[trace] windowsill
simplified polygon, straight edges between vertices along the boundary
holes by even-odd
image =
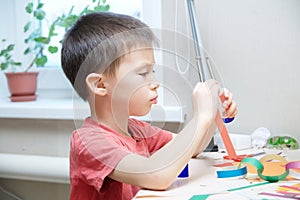
[[[88,105],[80,100],[74,100],[71,98],[64,98],[58,99],[42,97],[38,97],[36,101],[24,102],[11,102],[9,98],[0,98],[0,118],[38,119],[51,119],[74,120],[82,120],[90,115]],[[163,122],[173,122],[184,123],[184,115],[183,108],[179,106],[170,106],[154,105],[148,115],[141,117],[135,117],[138,119],[146,121]]]
[[[47,182],[69,184],[69,157],[55,157],[35,155],[17,154],[4,153],[0,153],[0,177],[3,178],[22,180],[40,181]],[[250,149],[250,136],[242,134],[229,134],[232,141],[236,150]],[[216,144],[222,149],[224,148],[222,139],[219,137],[215,138]],[[296,153],[292,155],[296,158]]]
[[[67,184],[69,183],[69,157],[54,157],[44,156],[30,155],[14,154],[0,153],[0,177],[5,178],[21,180],[40,181],[47,182]]]

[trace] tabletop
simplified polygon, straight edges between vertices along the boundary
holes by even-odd
[[[156,191],[143,189],[138,192],[134,199],[164,199],[162,200],[170,199],[174,200],[178,199],[182,200],[183,199],[227,199],[231,198],[238,199],[287,199],[274,196],[257,195],[258,193],[267,191],[275,193],[273,192],[281,185],[290,185],[299,184],[300,189],[300,180],[294,180],[280,181],[276,183],[272,183],[254,182],[243,177],[221,178],[217,178],[216,171],[221,169],[218,167],[214,167],[219,164],[234,162],[232,161],[223,159],[224,153],[218,152],[203,152],[197,158],[189,160],[189,177],[185,178],[177,178],[169,188],[163,191]],[[265,154],[279,154],[285,157],[289,161],[300,160],[299,157],[300,150],[282,150],[260,149],[244,149],[246,150],[237,151],[238,154],[257,154],[262,152]],[[260,153],[256,158],[258,159],[264,155]],[[252,186],[258,184],[259,186],[252,187]]]

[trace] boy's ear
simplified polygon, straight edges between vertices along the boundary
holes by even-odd
[[[107,90],[104,83],[104,78],[102,74],[92,73],[86,77],[86,83],[89,90],[96,95],[105,96],[107,94]]]

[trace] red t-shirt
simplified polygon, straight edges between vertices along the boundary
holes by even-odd
[[[169,142],[172,138],[172,134],[169,132],[153,126],[147,123],[134,119],[129,119],[128,124],[129,129],[132,133],[132,137],[127,137],[115,131],[88,118],[87,118],[81,128],[74,131],[72,135],[70,151],[70,175],[71,187],[70,200],[96,200],[103,199],[107,200],[114,199],[132,199],[139,189],[139,187],[122,183],[109,178],[108,176],[114,169],[120,160],[130,153],[134,153],[148,157]]]

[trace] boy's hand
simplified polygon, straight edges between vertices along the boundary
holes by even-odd
[[[223,91],[225,99],[222,103],[222,105],[225,110],[223,113],[222,112],[224,118],[232,118],[236,116],[238,111],[236,102],[233,99],[233,95],[228,89],[224,88],[223,87]]]
[[[219,87],[220,89],[218,82],[214,80],[209,80],[205,82],[198,82],[193,91],[193,97],[192,95],[193,100],[194,114],[198,115],[199,116],[201,115],[202,117],[210,119],[214,119],[218,105],[218,99]]]
[[[236,102],[233,99],[233,95],[228,89],[224,88],[220,89],[220,85],[217,81],[210,79],[203,83],[198,83],[195,87],[193,92],[193,96],[194,112],[199,114],[203,114],[212,117],[214,117],[219,104],[219,96],[222,90],[222,92],[224,97],[223,98],[222,107],[224,108],[224,112],[222,114],[224,118],[232,118],[236,116],[238,111]]]

